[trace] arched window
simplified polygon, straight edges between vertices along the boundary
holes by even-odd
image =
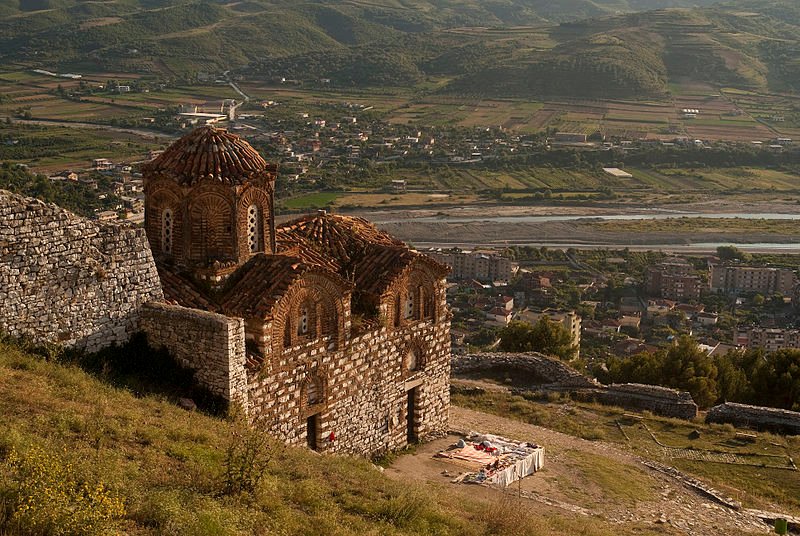
[[[261,230],[261,220],[259,208],[255,205],[251,205],[248,209],[247,214],[247,232],[249,252],[251,253],[255,253],[261,250],[260,244]]]
[[[300,307],[298,318],[297,334],[301,336],[309,335],[309,306],[305,304]]]
[[[161,232],[161,249],[163,253],[170,254],[172,253],[173,236],[173,214],[172,209],[168,208],[162,211]]]

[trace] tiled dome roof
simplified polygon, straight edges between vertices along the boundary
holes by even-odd
[[[206,126],[197,129],[182,137],[165,150],[162,154],[144,166],[144,171],[150,173],[159,173],[172,177],[181,185],[191,185],[204,178],[210,177],[225,183],[239,184],[254,175],[265,171],[270,167],[267,163],[250,144],[238,136],[210,126]]]

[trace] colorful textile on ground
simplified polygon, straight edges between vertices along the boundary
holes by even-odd
[[[484,484],[505,487],[518,480],[534,473],[542,468],[544,460],[544,448],[533,443],[517,442],[489,434],[470,433],[466,440],[466,446],[459,448],[457,446],[438,453],[434,457],[445,458],[477,470],[463,476],[459,481],[467,483]]]

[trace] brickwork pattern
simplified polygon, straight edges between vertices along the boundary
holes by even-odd
[[[26,336],[38,343],[50,342],[94,352],[115,343],[124,343],[138,327],[140,305],[148,301],[164,299],[157,271],[143,230],[116,224],[104,224],[81,218],[59,207],[0,190],[0,321],[3,330],[14,336]]]

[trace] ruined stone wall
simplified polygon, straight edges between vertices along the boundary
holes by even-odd
[[[713,423],[729,423],[735,426],[767,430],[796,435],[800,435],[800,412],[789,411],[777,408],[762,407],[733,403],[723,403],[712,408],[707,412],[706,422]]]
[[[317,444],[319,451],[374,455],[407,445],[407,414],[409,389],[416,389],[413,431],[419,439],[426,440],[443,435],[447,429],[449,405],[450,345],[448,320],[439,322],[419,321],[400,328],[383,327],[353,338],[340,348],[326,340],[310,345],[287,366],[271,367],[269,363],[251,377],[249,394],[251,416],[261,417],[286,443],[300,445],[306,442],[306,421],[311,414],[318,417]],[[307,388],[317,380],[323,393],[321,405],[309,404]],[[404,370],[404,361],[411,350],[416,351],[420,361],[416,371]],[[327,441],[332,431],[336,438],[333,442]]]
[[[138,312],[143,302],[164,299],[157,271],[143,230],[116,224],[103,224],[82,218],[54,205],[0,190],[0,330],[15,336],[25,336],[38,343],[53,343],[94,351],[115,343],[124,343],[138,327]]]
[[[594,380],[586,377],[558,359],[534,352],[528,353],[501,353],[497,352],[452,356],[452,371],[454,375],[478,374],[501,370],[522,371],[542,379],[542,383],[533,384],[525,389],[540,389],[567,390],[573,393],[578,399],[640,410],[647,410],[657,414],[676,418],[691,419],[697,415],[698,408],[689,393],[657,386],[637,384],[617,384],[606,387]]]
[[[229,401],[239,403],[245,410],[247,405],[247,377],[245,369],[245,339],[244,320],[205,311],[160,303],[147,303],[141,309],[140,329],[145,333],[149,345],[156,349],[165,348],[181,365],[194,371],[194,377],[198,384]]]
[[[560,360],[536,352],[524,353],[483,353],[453,356],[452,363],[453,374],[459,374],[478,373],[495,369],[514,369],[527,371],[534,375],[543,379],[544,383],[540,387],[561,388],[589,388],[598,387],[600,384],[591,379],[584,376]]]
[[[697,416],[698,408],[690,393],[658,386],[638,384],[613,384],[607,387],[586,393],[587,398],[592,398],[600,403],[641,410],[646,410],[662,416],[685,419],[693,419]]]

